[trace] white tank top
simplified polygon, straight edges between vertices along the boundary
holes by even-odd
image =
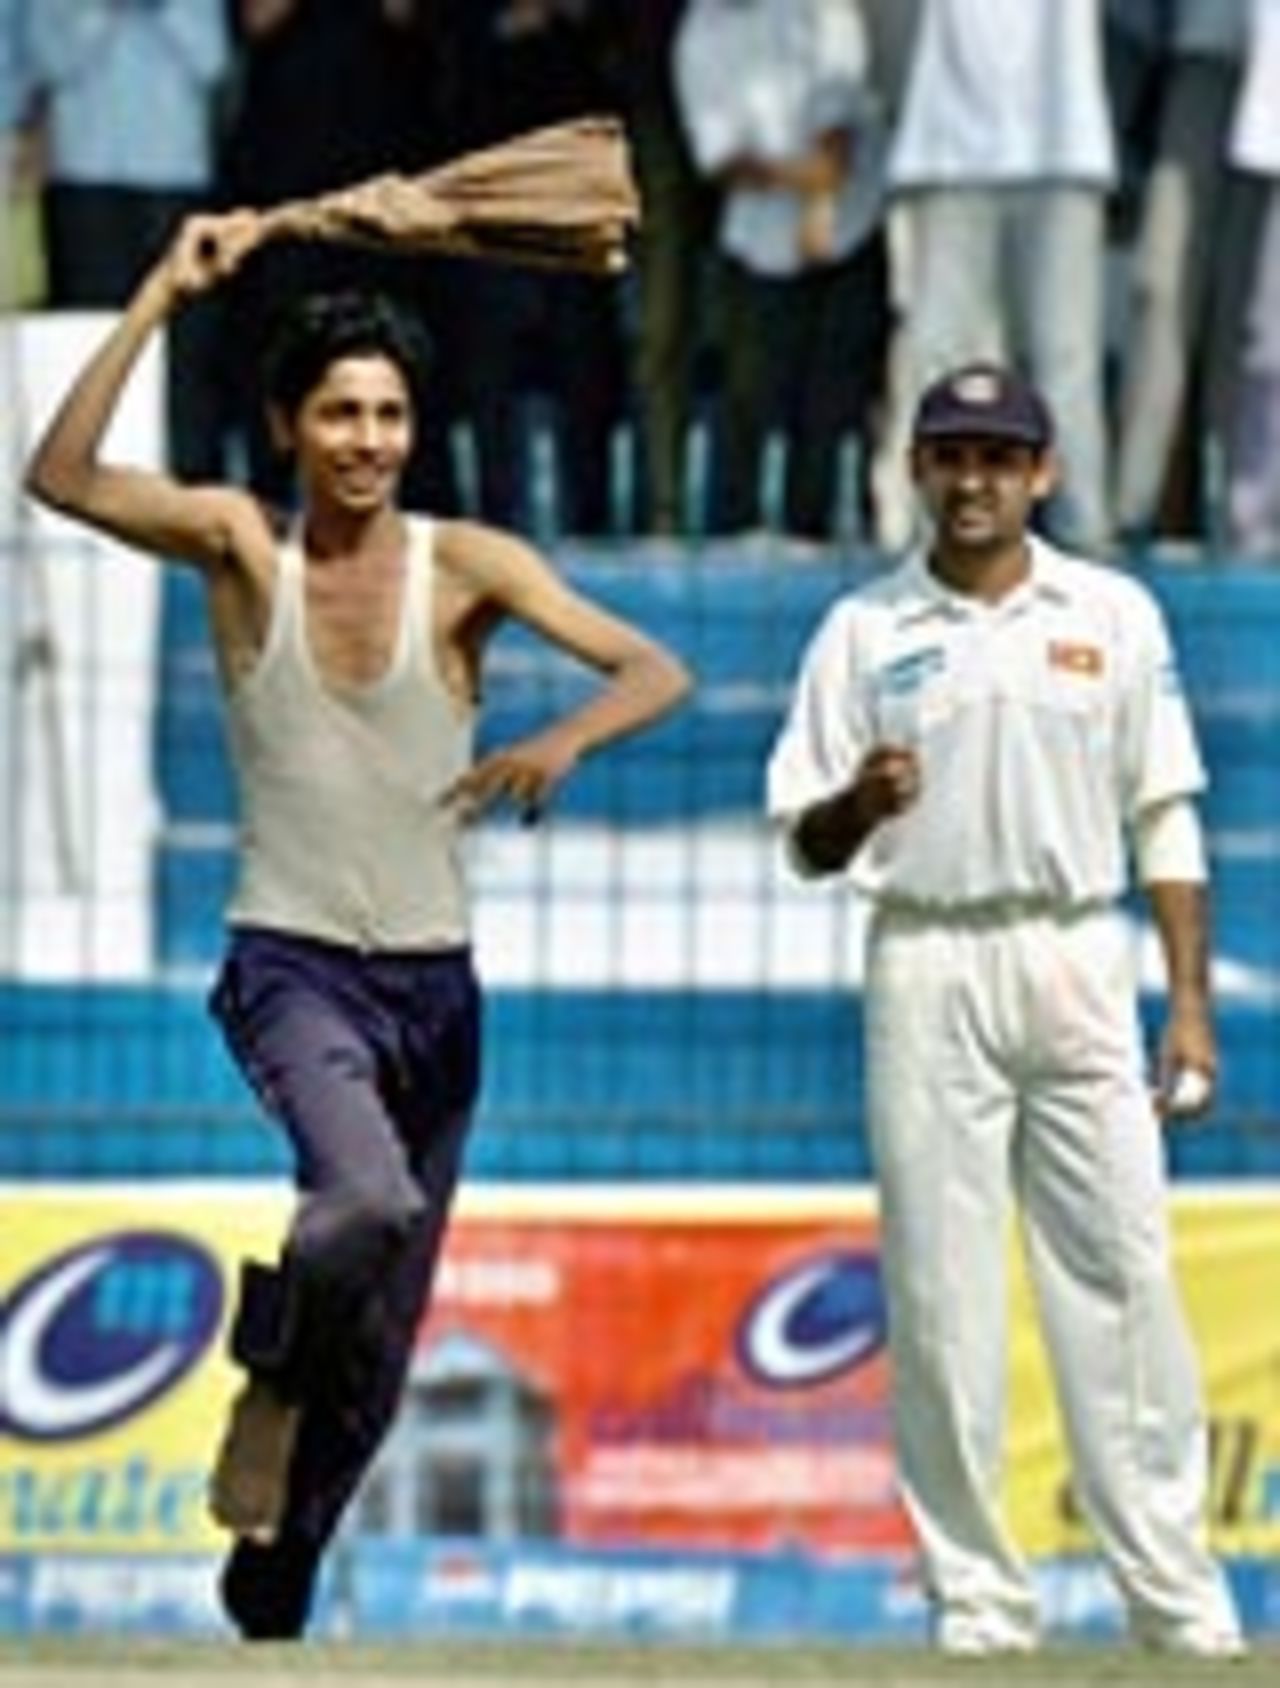
[[[434,568],[431,523],[411,517],[398,632],[387,673],[367,685],[341,685],[324,680],[312,659],[306,633],[304,556],[296,537],[280,549],[270,624],[262,653],[252,672],[228,691],[229,738],[240,787],[241,835],[239,880],[227,911],[231,923],[265,927],[372,950],[438,950],[467,942],[468,902],[456,812],[440,798],[471,760],[473,715],[449,693],[437,668],[431,639]]]

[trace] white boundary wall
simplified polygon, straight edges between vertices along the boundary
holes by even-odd
[[[69,382],[111,325],[106,313],[49,313],[0,319],[0,977],[128,980],[152,971],[151,853],[159,814],[152,770],[160,569],[125,548],[38,508],[20,492],[22,468],[31,444]],[[140,467],[159,463],[163,449],[162,348],[150,347],[135,374],[107,443],[108,454]]]

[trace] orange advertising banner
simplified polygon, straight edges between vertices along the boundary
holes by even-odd
[[[907,1548],[910,1534],[895,1495],[883,1309],[872,1207],[865,1194],[763,1193],[708,1189],[507,1188],[464,1189],[440,1269],[434,1308],[420,1334],[402,1410],[350,1522],[355,1533],[518,1535],[581,1544],[835,1552]],[[202,1503],[206,1472],[233,1383],[223,1337],[241,1257],[272,1258],[288,1208],[279,1187],[154,1186],[129,1190],[65,1185],[26,1189],[0,1239],[0,1270],[11,1361],[0,1456],[0,1551],[203,1551],[219,1540]],[[502,1518],[492,1496],[519,1489]]]
[[[615,1202],[605,1215],[559,1211],[554,1225],[470,1213],[452,1232],[432,1314],[419,1341],[424,1367],[463,1354],[483,1349],[489,1377],[506,1375],[510,1396],[539,1404],[548,1463],[557,1475],[555,1533],[571,1541],[768,1549],[799,1545],[818,1551],[907,1549],[911,1538],[896,1496],[884,1345],[885,1321],[874,1226],[869,1210],[789,1217],[758,1202],[736,1214],[707,1195],[698,1214],[667,1199],[660,1219]]]

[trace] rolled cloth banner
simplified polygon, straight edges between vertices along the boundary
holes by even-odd
[[[353,243],[422,254],[443,254],[600,274],[616,273],[628,265],[628,237],[640,220],[640,207],[623,126],[611,117],[589,117],[544,128],[472,153],[418,176],[386,173],[346,188],[277,206],[264,213],[266,240],[289,238]]]

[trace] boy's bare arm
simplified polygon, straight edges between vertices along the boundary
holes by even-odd
[[[147,274],[112,330],[72,384],[26,466],[25,489],[40,502],[161,557],[214,567],[233,551],[240,531],[265,521],[251,497],[229,487],[187,487],[166,473],[104,462],[101,448],[131,374],[150,338],[185,301],[230,276],[257,243],[258,217],[249,212],[187,219],[165,257]]]
[[[472,523],[449,523],[441,536],[445,556],[455,559],[483,598],[604,676],[606,681],[581,707],[550,723],[542,732],[484,757],[459,783],[456,794],[476,808],[504,796],[535,812],[584,755],[653,723],[675,708],[691,689],[691,676],[677,657],[657,641],[568,586],[535,550],[513,536]]]

